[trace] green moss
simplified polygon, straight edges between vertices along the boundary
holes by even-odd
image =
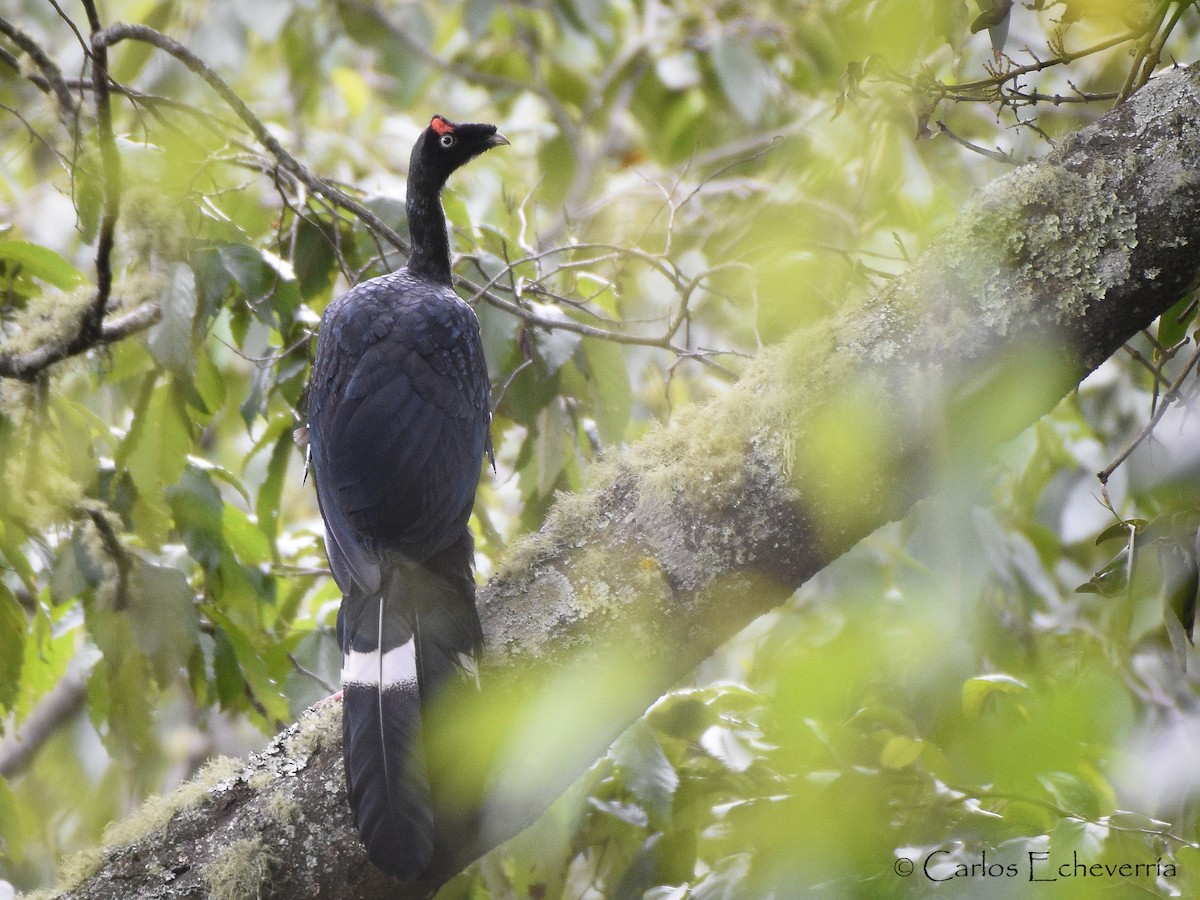
[[[138,843],[154,833],[163,831],[175,815],[184,810],[195,807],[207,799],[212,788],[221,782],[237,775],[241,768],[241,762],[227,757],[218,757],[205,765],[195,778],[168,794],[151,796],[132,815],[111,824],[105,829],[101,847],[80,852],[66,859],[60,868],[57,890],[61,892],[70,891],[97,871],[107,853],[114,849]]]
[[[1023,167],[992,184],[963,213],[960,230],[947,232],[918,270],[918,278],[905,279],[912,291],[928,294],[931,278],[921,273],[951,272],[950,292],[941,305],[954,313],[946,324],[954,331],[965,315],[976,319],[974,326],[1003,337],[1016,325],[1027,326],[1033,317],[1058,325],[1085,312],[1091,300],[1102,298],[1109,288],[1130,276],[1130,253],[1136,245],[1136,215],[1110,187],[1112,168],[1098,165],[1083,174],[1043,164]],[[921,303],[921,297],[910,297],[910,302]]]
[[[265,810],[266,814],[280,826],[286,826],[295,819],[300,811],[299,803],[282,789],[274,793],[267,802]]]
[[[244,900],[264,895],[271,882],[271,868],[280,861],[271,853],[260,838],[234,840],[205,868],[203,876],[208,887],[211,900]]]
[[[62,858],[59,862],[56,877],[56,886],[53,895],[59,895],[71,891],[89,878],[98,870],[104,859],[104,852],[97,848],[89,848]]]
[[[168,794],[151,796],[130,816],[112,823],[105,829],[103,843],[105,849],[131,845],[156,832],[164,830],[175,815],[182,810],[196,806],[206,795],[208,791],[198,786],[197,781],[190,781]]]
[[[334,746],[341,736],[341,718],[337,704],[328,703],[319,707],[310,714],[306,714],[299,719],[296,730],[289,740],[290,754],[299,757],[307,757],[325,747]]]
[[[43,347],[58,347],[67,344],[78,334],[80,323],[90,305],[94,289],[85,285],[68,292],[48,287],[38,296],[30,299],[24,308],[13,313],[5,344],[5,353],[15,356]]]
[[[614,481],[618,471],[617,466],[602,461],[594,466],[588,480],[596,487],[575,493],[559,493],[542,528],[514,543],[509,549],[497,572],[497,580],[519,579],[543,561],[563,550],[580,546],[595,533],[596,526],[603,516],[600,500],[603,489]]]
[[[143,260],[176,261],[184,258],[186,253],[187,232],[181,206],[157,184],[129,185],[122,198],[123,212],[120,220],[129,255],[134,259]]]

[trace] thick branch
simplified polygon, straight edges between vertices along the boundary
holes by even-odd
[[[1013,171],[986,190],[912,270],[854,312],[764,352],[741,382],[719,400],[684,414],[609,464],[589,492],[562,500],[544,530],[520,548],[480,595],[489,648],[480,708],[455,707],[455,752],[432,777],[469,779],[467,750],[494,739],[485,756],[493,767],[481,826],[460,833],[463,866],[523,826],[600,754],[626,725],[737,630],[790,595],[796,587],[878,526],[902,514],[931,487],[930,473],[947,449],[979,455],[1050,409],[1078,378],[1098,365],[1197,282],[1200,263],[1200,70],[1178,69],[1157,78],[1127,102],[1038,162]],[[202,890],[207,847],[236,835],[262,840],[273,859],[271,888],[282,896],[418,896],[426,886],[388,887],[368,873],[345,808],[334,736],[327,754],[295,754],[290,769],[256,793],[244,779],[104,859],[101,873],[75,896],[106,897],[105,885],[119,884],[122,896],[141,893],[138,879],[191,859],[177,886]],[[870,465],[837,472],[837,456],[818,453],[828,412],[853,408],[859,442],[873,446]],[[1049,371],[1051,358],[1064,361],[1053,389],[1027,377],[1041,391],[1013,409],[1008,392],[990,393],[1007,362],[1023,375],[1030,346],[1049,352],[1033,360]],[[285,836],[262,828],[261,812],[269,788],[298,804]]]

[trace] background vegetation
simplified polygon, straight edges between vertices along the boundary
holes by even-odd
[[[498,474],[483,479],[474,522],[484,578],[516,537],[540,524],[557,491],[581,487],[599,454],[622,447],[682,406],[723,391],[757,349],[861,299],[925,248],[974,190],[1121,101],[1160,65],[1196,59],[1200,12],[1192,2],[877,0],[701,2],[313,2],[306,0],[68,3],[11,0],[0,23],[0,288],[0,890],[48,885],[61,856],[95,844],[107,822],[192,774],[209,755],[252,750],[335,684],[339,663],[332,627],[339,595],[326,570],[315,500],[294,441],[319,313],[338,291],[403,260],[403,182],[409,146],[431,113],[498,124],[513,143],[462,172],[446,195],[462,287],[482,319],[494,388]],[[1055,892],[1200,893],[1196,687],[1185,665],[1196,594],[1197,470],[1191,301],[1187,299],[996,459],[952,460],[938,497],[864,542],[656,705],[533,831],[445,888],[445,896],[704,898],[794,894],[813,885],[843,895],[924,893],[934,878],[982,861],[1019,864],[1018,876],[950,879],[941,892],[1027,891],[1029,857],[1150,865],[1152,873],[1058,881]],[[90,56],[104,50],[113,82],[93,83]],[[851,409],[831,430],[862,428]]]

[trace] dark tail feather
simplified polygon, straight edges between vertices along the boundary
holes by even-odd
[[[347,791],[357,827],[373,864],[400,879],[418,879],[429,867],[433,853],[433,818],[424,754],[414,636],[408,628],[399,629],[387,616],[389,600],[385,592],[364,602],[356,621],[338,622],[343,636],[343,735]]]
[[[475,813],[439,803],[438,791],[431,792],[422,710],[435,701],[448,679],[472,665],[482,641],[471,573],[471,540],[469,534],[419,567],[398,568],[385,573],[380,593],[367,597],[346,595],[339,613],[338,629],[343,651],[343,731],[347,788],[357,827],[373,864],[397,878],[412,880],[441,871],[447,863],[456,834],[473,823]]]

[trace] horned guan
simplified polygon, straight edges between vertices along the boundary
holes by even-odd
[[[415,880],[436,870],[447,858],[447,822],[438,822],[438,797],[430,789],[422,715],[449,680],[470,670],[482,642],[473,578],[473,543],[468,524],[485,454],[491,457],[489,386],[478,321],[471,307],[453,291],[446,221],[439,194],[451,174],[474,157],[509,141],[491,124],[458,124],[436,115],[413,146],[408,173],[406,209],[412,245],[406,266],[359,284],[329,304],[323,315],[308,393],[309,450],[331,569],[343,596],[336,623],[342,654],[344,756],[347,788],[355,822],[373,863],[396,877]]]

